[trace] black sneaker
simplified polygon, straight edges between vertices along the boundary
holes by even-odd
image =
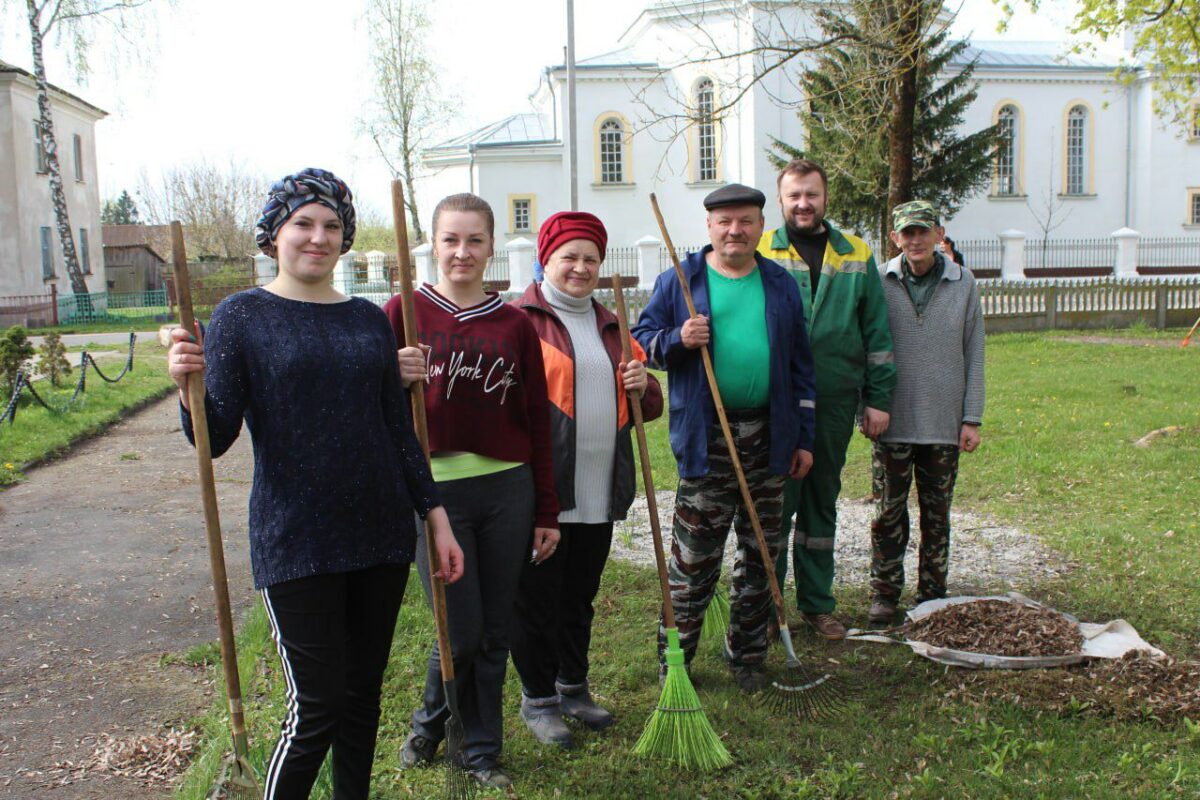
[[[761,665],[736,665],[730,664],[729,668],[739,688],[744,692],[752,694],[762,690],[767,686],[769,680],[765,670]]]
[[[504,770],[497,766],[488,767],[471,770],[467,774],[481,786],[485,788],[507,788],[512,786],[513,782],[511,778]]]
[[[409,734],[402,747],[399,756],[400,769],[406,769],[432,763],[440,743],[413,732]]]

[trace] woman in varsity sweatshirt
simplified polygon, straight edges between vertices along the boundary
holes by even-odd
[[[513,658],[523,684],[521,718],[540,742],[569,748],[572,736],[562,717],[568,716],[593,729],[604,729],[613,723],[612,714],[592,701],[588,680],[588,659],[595,598],[611,544],[614,520],[623,519],[633,500],[636,484],[627,391],[639,393],[645,419],[659,418],[664,407],[661,387],[644,367],[642,346],[631,340],[633,359],[625,363],[617,317],[593,298],[606,249],[607,235],[601,220],[587,212],[560,212],[546,219],[538,235],[538,257],[545,270],[544,282],[531,284],[516,304],[528,315],[540,337],[547,378],[561,537],[556,557],[542,564],[524,566],[516,607]]]
[[[463,560],[412,427],[407,397],[395,358],[395,338],[384,314],[371,301],[343,296],[330,285],[330,273],[355,236],[355,216],[350,189],[329,171],[308,169],[275,182],[256,229],[257,244],[279,262],[279,275],[267,285],[231,295],[214,310],[202,346],[183,328],[173,330],[168,372],[179,385],[183,430],[194,445],[186,384],[189,373],[205,370],[205,410],[214,458],[224,453],[238,436],[244,420],[253,441],[254,471],[249,520],[252,572],[268,615],[287,686],[287,712],[264,780],[266,798],[307,798],[330,746],[335,796],[367,800],[379,717],[381,684],[416,542],[414,509],[431,524],[445,579],[453,582],[462,576]]]
[[[540,340],[526,315],[483,288],[484,271],[494,245],[494,217],[489,204],[473,194],[456,194],[442,200],[433,211],[432,244],[439,270],[438,285],[423,284],[414,295],[420,348],[403,348],[398,355],[405,383],[424,380],[433,475],[468,564],[463,581],[446,589],[450,636],[465,735],[462,757],[467,770],[484,786],[503,787],[512,783],[497,763],[502,749],[502,691],[509,651],[509,632],[521,567],[527,561],[539,564],[554,556],[559,538],[549,426],[547,392]],[[429,660],[423,703],[413,714],[413,728],[400,753],[402,768],[431,761],[443,737],[447,712],[440,673],[440,655],[435,643]],[[402,302],[396,296],[384,306],[399,339],[403,337]],[[428,591],[428,565],[418,550],[418,568]]]

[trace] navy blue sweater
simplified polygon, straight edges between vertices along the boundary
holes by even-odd
[[[252,569],[256,589],[307,576],[350,571],[387,563],[409,563],[413,558],[416,531],[414,509],[422,515],[441,503],[412,427],[408,394],[402,387],[392,329],[382,310],[360,297],[332,305],[288,300],[258,288],[231,295],[214,310],[205,338],[207,413],[213,457],[221,456],[237,439],[244,417],[254,448],[254,479],[248,508]],[[194,443],[191,415],[181,408],[185,435]]]

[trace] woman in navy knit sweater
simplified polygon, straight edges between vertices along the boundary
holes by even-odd
[[[404,382],[429,381],[425,391],[433,474],[468,562],[464,580],[446,591],[451,643],[465,736],[462,758],[467,771],[484,787],[506,787],[512,782],[497,763],[502,747],[502,697],[515,595],[524,561],[539,563],[553,557],[559,538],[545,375],[540,339],[526,315],[483,288],[484,272],[494,244],[494,218],[489,204],[473,194],[458,194],[443,199],[433,213],[433,248],[441,276],[436,286],[425,284],[415,293],[414,304],[421,348],[404,348],[399,357]],[[440,655],[435,644],[430,657],[423,703],[413,714],[413,729],[400,754],[402,768],[432,760],[443,737],[447,712],[440,674]],[[398,296],[384,306],[398,337],[402,336],[402,307]],[[428,565],[418,551],[418,568],[426,585]]]
[[[343,296],[329,284],[334,265],[354,240],[355,215],[350,190],[333,173],[309,168],[274,184],[255,233],[260,249],[279,260],[279,275],[267,285],[230,296],[214,310],[202,346],[183,328],[173,330],[168,372],[179,385],[183,430],[193,440],[186,388],[187,374],[205,369],[206,411],[214,458],[228,450],[245,422],[252,438],[255,462],[249,521],[253,577],[269,617],[287,686],[287,714],[265,777],[265,798],[306,798],[331,746],[335,798],[367,798],[379,717],[382,678],[416,543],[415,509],[430,525],[447,582],[462,576],[463,559],[414,433],[395,355],[395,338],[385,315],[370,301]]]

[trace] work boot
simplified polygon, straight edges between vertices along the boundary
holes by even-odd
[[[560,707],[563,715],[577,720],[592,730],[601,730],[613,724],[614,720],[613,716],[610,712],[596,704],[590,694],[588,683],[586,680],[578,684],[565,684],[556,682],[556,687],[560,696]]]
[[[896,602],[886,598],[879,597],[874,599],[870,607],[868,617],[869,625],[878,627],[891,624],[897,614],[898,608]]]
[[[760,664],[730,664],[728,666],[740,690],[749,694],[755,693],[765,688],[769,681],[764,667]]]
[[[833,641],[845,639],[846,631],[845,625],[831,614],[802,612],[802,616],[806,623],[815,630],[818,635],[825,639]]]
[[[432,763],[436,755],[439,742],[427,738],[415,732],[411,732],[402,746],[399,756],[399,764],[401,769],[408,769],[420,765]]]
[[[571,733],[562,718],[559,695],[542,698],[530,698],[522,693],[520,714],[522,719],[538,741],[543,744],[560,746],[565,749],[573,745]]]
[[[513,782],[510,776],[502,769],[496,765],[492,765],[494,766],[468,770],[468,775],[484,788],[499,788],[504,789],[512,786]]]

